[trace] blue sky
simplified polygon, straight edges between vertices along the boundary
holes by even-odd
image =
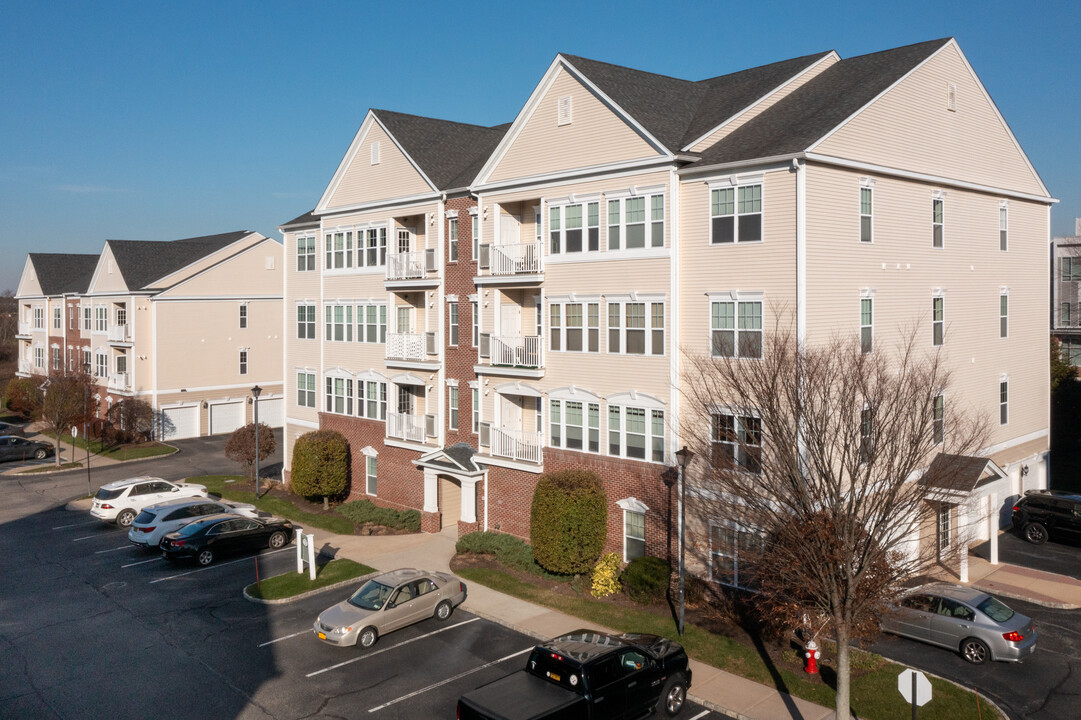
[[[106,238],[167,240],[245,228],[278,237],[277,225],[313,207],[370,106],[491,126],[512,120],[556,54],[564,52],[688,79],[700,79],[831,48],[848,57],[944,36],[955,37],[1059,205],[1052,210],[1052,234],[1072,234],[1074,216],[1081,216],[1081,3],[1071,0],[1030,3],[993,0],[880,2],[620,2],[439,3],[431,2],[100,2],[7,2],[0,13],[0,224],[0,290],[16,287],[27,251],[97,253]]]

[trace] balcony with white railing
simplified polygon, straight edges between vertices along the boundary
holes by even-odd
[[[127,372],[111,373],[108,378],[108,389],[125,390],[130,390],[130,384],[129,375]]]
[[[492,336],[490,340],[491,344],[490,350],[491,354],[490,361],[491,365],[535,369],[542,367],[543,338],[538,336]]]
[[[490,438],[491,442],[490,451],[493,456],[514,460],[538,464],[542,463],[542,452],[543,438],[541,432],[525,432],[517,430],[509,430],[492,427]]]
[[[421,286],[438,283],[436,256],[434,248],[412,252],[394,253],[387,256],[386,275],[386,281],[400,284],[404,286]]]
[[[34,369],[33,364],[29,361],[24,360],[20,360],[18,364],[18,372],[21,374],[28,375],[33,373]]]
[[[129,328],[126,324],[120,325],[114,325],[109,326],[107,330],[107,335],[109,343],[130,343],[132,340],[129,332]]]
[[[388,412],[386,420],[386,437],[409,442],[423,443],[425,439],[425,429],[426,419],[424,415],[401,414],[396,412]]]
[[[27,322],[19,322],[17,332],[17,336],[22,337],[29,337],[32,331],[32,327],[31,323]]]
[[[537,240],[529,243],[498,245],[489,246],[490,260],[489,272],[493,276],[540,275],[543,271],[543,244]]]
[[[428,357],[425,334],[415,333],[388,333],[386,339],[386,358],[396,360],[419,361],[426,361]]]

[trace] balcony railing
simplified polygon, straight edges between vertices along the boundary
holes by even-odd
[[[402,414],[394,412],[387,412],[386,431],[387,437],[408,441],[422,443],[425,438],[425,416]]]
[[[536,336],[520,337],[506,337],[492,336],[490,340],[491,344],[491,356],[490,361],[492,365],[531,368],[540,368],[542,364],[542,337]]]
[[[109,342],[132,342],[128,331],[128,327],[125,323],[124,325],[112,325],[108,327],[107,334]]]
[[[490,271],[492,275],[540,274],[543,270],[543,248],[540,242],[534,241],[527,244],[492,245],[490,249]]]
[[[422,279],[426,277],[428,272],[435,270],[435,254],[433,249],[411,252],[390,254],[387,258],[387,269],[386,280],[394,280]]]
[[[124,390],[129,388],[129,376],[127,372],[109,374],[108,383],[108,387],[118,389]]]
[[[435,355],[434,333],[388,333],[386,340],[386,359],[392,359],[418,361],[428,360],[429,355]]]
[[[491,455],[505,458],[539,464],[542,459],[542,432],[525,432],[513,430],[508,430],[491,427]]]
[[[33,373],[34,369],[33,365],[30,361],[20,360],[18,366],[20,373],[29,374]]]
[[[31,323],[27,322],[19,322],[18,327],[18,335],[27,335],[31,334],[32,330]]]

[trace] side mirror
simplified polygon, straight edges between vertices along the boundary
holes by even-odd
[[[172,492],[179,492],[179,488],[174,486],[171,491]]]

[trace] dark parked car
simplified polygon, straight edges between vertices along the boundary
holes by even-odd
[[[186,525],[178,531],[165,535],[159,545],[164,557],[171,560],[192,557],[199,564],[205,566],[211,564],[220,555],[268,548],[279,549],[290,543],[294,534],[294,526],[287,520],[275,517],[256,519],[223,513],[206,517]]]
[[[679,644],[654,635],[625,634],[616,636],[589,630],[578,630],[534,647],[524,669],[466,693],[458,701],[458,720],[602,720],[647,717],[655,711],[671,717],[680,714],[692,679],[687,656]]]
[[[1033,544],[1042,544],[1052,537],[1081,544],[1081,495],[1073,493],[1048,490],[1030,490],[1013,506],[1012,523],[1014,529],[1020,531],[1024,538]]]
[[[0,437],[0,461],[9,461],[33,459],[44,459],[55,454],[52,445],[28,440],[22,437],[8,435]]]
[[[0,422],[0,436],[14,436],[25,437],[25,431],[23,426],[1,421]]]

